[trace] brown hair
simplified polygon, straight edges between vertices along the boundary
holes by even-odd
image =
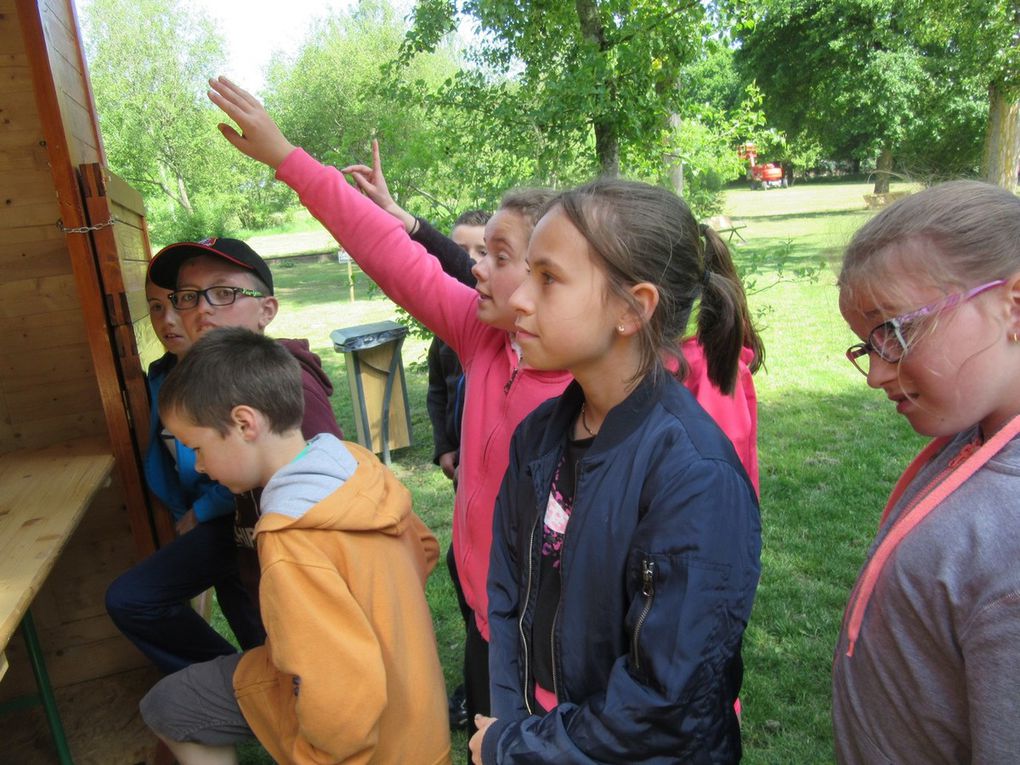
[[[763,361],[764,349],[751,321],[744,291],[725,243],[711,229],[699,225],[685,202],[673,193],[648,184],[603,178],[564,193],[552,201],[550,207],[560,206],[573,225],[581,232],[606,273],[612,291],[637,309],[628,287],[646,281],[658,287],[659,303],[649,322],[644,323],[638,336],[641,347],[641,364],[636,377],[661,370],[663,357],[677,358],[681,379],[688,370],[679,348],[696,301],[700,298],[696,336],[705,350],[709,380],[727,395],[735,388],[740,354],[744,345],[754,350],[753,372]]]
[[[272,339],[239,327],[214,328],[200,338],[167,377],[160,390],[158,402],[161,412],[176,411],[198,426],[213,428],[225,436],[229,432],[233,407],[243,405],[249,406],[265,415],[273,433],[283,433],[300,427],[303,419],[304,401],[300,365],[291,353]]]
[[[556,198],[557,192],[552,189],[537,187],[523,187],[510,190],[505,193],[501,200],[499,208],[514,211],[527,221],[533,229],[547,209],[551,201]]]
[[[467,226],[474,227],[486,225],[491,216],[488,212],[478,209],[471,209],[461,213],[454,222],[452,228],[456,228],[460,226]]]
[[[929,188],[898,201],[870,220],[856,232],[846,250],[838,282],[842,299],[850,299],[856,290],[887,291],[892,281],[891,272],[899,263],[893,254],[923,253],[923,261],[911,264],[921,268],[936,286],[946,291],[996,280],[1020,270],[1020,198],[1001,188],[977,181],[952,181]]]

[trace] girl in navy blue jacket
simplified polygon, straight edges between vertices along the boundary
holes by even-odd
[[[742,677],[741,644],[759,575],[760,525],[756,494],[728,439],[666,367],[685,369],[676,349],[698,302],[697,335],[705,349],[711,381],[727,393],[733,391],[742,347],[751,346],[760,362],[762,352],[727,247],[712,230],[699,226],[682,200],[659,187],[601,179],[556,198],[534,231],[528,252],[529,276],[510,301],[517,311],[517,339],[527,363],[539,369],[568,369],[576,379],[562,396],[544,403],[518,427],[511,445],[510,462],[497,503],[489,579],[492,718],[480,718],[471,745],[474,763],[663,763],[736,762],[741,756],[739,725],[734,708]]]

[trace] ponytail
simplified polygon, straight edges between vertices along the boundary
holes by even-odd
[[[550,204],[560,209],[589,244],[590,251],[604,269],[610,291],[640,315],[642,310],[628,288],[643,281],[655,285],[659,294],[658,306],[648,320],[642,323],[637,338],[640,355],[638,367],[630,384],[647,375],[663,374],[676,361],[676,377],[682,381],[689,370],[679,346],[689,328],[691,316],[701,298],[696,335],[704,350],[710,382],[728,395],[735,389],[741,351],[748,345],[754,354],[750,367],[755,372],[763,359],[763,347],[750,319],[743,288],[726,246],[710,228],[699,224],[684,201],[667,189],[642,183],[602,178],[559,195]]]
[[[749,367],[752,373],[760,367],[764,358],[764,348],[760,338],[752,323],[743,287],[727,246],[713,229],[701,223],[699,229],[705,241],[704,270],[702,278],[702,296],[697,322],[697,337],[705,352],[708,375],[711,382],[727,395],[732,393],[736,385],[740,356],[745,345],[753,350],[753,357]]]

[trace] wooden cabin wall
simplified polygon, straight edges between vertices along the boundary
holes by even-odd
[[[79,436],[108,436],[109,393],[102,388],[103,376],[97,376],[97,350],[102,351],[104,324],[95,322],[95,306],[84,305],[80,296],[89,292],[88,274],[71,259],[90,256],[86,234],[65,234],[56,224],[80,225],[84,222],[81,200],[67,190],[76,188],[75,169],[80,163],[104,161],[79,40],[74,9],[69,0],[0,0],[0,452],[42,446]],[[104,593],[109,581],[135,561],[137,544],[128,521],[123,474],[115,471],[111,485],[99,494],[32,608],[54,685],[60,687],[146,664],[140,654],[121,636],[105,614]],[[19,637],[8,648],[11,669],[0,684],[0,700],[20,693],[34,686]],[[47,97],[59,107],[62,129],[40,116]],[[51,79],[49,95],[39,93],[39,60],[48,60]],[[45,35],[45,50],[38,46],[38,29]],[[102,370],[109,386],[109,369]]]

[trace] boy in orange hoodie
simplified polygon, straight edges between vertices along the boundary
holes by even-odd
[[[141,702],[142,717],[182,763],[236,763],[235,742],[256,737],[278,763],[449,763],[450,756],[445,689],[423,585],[438,557],[438,542],[411,509],[410,493],[370,452],[324,433],[306,442],[300,431],[303,403],[300,370],[292,355],[268,338],[237,327],[208,331],[166,379],[158,400],[166,428],[196,452],[196,467],[236,493],[264,485],[255,537],[262,574],[260,601],[268,637],[265,646],[188,667],[161,680]]]

